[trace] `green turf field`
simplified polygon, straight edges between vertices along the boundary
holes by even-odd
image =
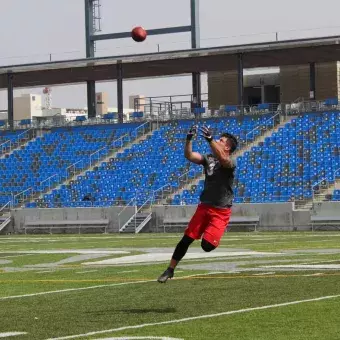
[[[196,242],[185,260],[179,266],[174,279],[163,285],[156,282],[157,278],[167,266],[168,258],[181,235],[167,234],[116,235],[88,235],[0,236],[0,338],[15,339],[176,339],[219,340],[226,339],[251,340],[340,339],[340,232],[290,233],[229,233],[225,234],[220,248],[207,256]]]

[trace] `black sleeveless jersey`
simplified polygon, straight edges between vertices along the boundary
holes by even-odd
[[[202,203],[210,205],[219,208],[224,208],[231,207],[233,202],[234,195],[233,190],[233,186],[236,166],[233,160],[234,165],[232,168],[228,168],[222,167],[218,159],[212,154],[203,155],[204,159],[203,167],[204,165],[205,176],[204,189],[200,196],[200,200]]]

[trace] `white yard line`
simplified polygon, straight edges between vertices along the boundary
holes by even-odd
[[[45,295],[62,293],[66,292],[70,292],[86,290],[101,288],[113,287],[120,286],[138,284],[144,283],[157,282],[155,277],[155,279],[154,280],[150,280],[132,281],[109,284],[99,285],[84,287],[76,288],[72,288],[60,290],[41,292],[29,294],[10,296],[4,297],[0,297],[0,301],[4,300],[17,299],[23,298],[30,297]],[[210,273],[196,274],[185,276],[175,278],[175,280],[190,278],[190,277],[203,276],[224,273],[222,272],[208,272]]]
[[[40,271],[35,273],[51,273],[55,271],[56,270],[47,270],[45,271]]]
[[[14,336],[23,335],[27,334],[27,332],[7,332],[3,333],[0,333],[0,338],[5,338]]]
[[[115,250],[98,250],[82,249],[76,250],[72,249],[60,250],[36,250],[28,249],[30,250],[20,251],[10,251],[10,253],[15,254],[33,254],[31,255],[38,254],[93,254],[114,255],[129,255],[130,253],[129,251]],[[1,256],[1,251],[0,254]]]
[[[87,273],[96,272],[99,270],[86,270],[88,271],[84,271],[76,272],[76,274],[82,274]]]
[[[128,270],[126,271],[120,271],[116,273],[126,273],[139,272],[139,270]]]
[[[133,337],[127,336],[123,336],[125,337],[106,338],[100,339],[96,339],[99,340],[185,340],[183,339],[175,338],[163,337],[145,336],[131,336]]]
[[[203,319],[208,319],[217,317],[230,315],[243,313],[269,309],[282,307],[304,303],[311,302],[320,301],[330,299],[339,298],[340,294],[337,295],[325,296],[317,298],[301,300],[294,301],[277,304],[267,305],[258,307],[248,308],[230,311],[223,312],[214,314],[209,314],[192,317],[185,318],[166,321],[153,323],[148,323],[130,326],[126,326],[122,327],[105,330],[97,331],[81,334],[55,338],[51,338],[47,340],[65,340],[79,338],[84,337],[95,336],[101,334],[123,331],[133,329],[138,329],[148,327],[179,323],[198,320]]]
[[[314,261],[308,262],[298,263],[302,265],[318,264],[336,262],[340,262],[340,259],[334,260],[329,260],[325,259],[322,261]]]
[[[16,257],[32,256],[37,255],[35,254],[24,254],[22,255],[16,255],[2,256],[0,258],[1,259]]]

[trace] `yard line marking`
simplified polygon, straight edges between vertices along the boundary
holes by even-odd
[[[127,271],[120,271],[116,273],[126,273],[139,272],[139,270],[129,270]]]
[[[129,282],[121,282],[127,278],[111,278],[107,279],[56,279],[16,280],[0,280],[0,283],[17,283],[21,284],[26,283],[64,283],[105,282],[117,282],[115,283],[93,286],[78,288],[73,288],[69,289],[36,293],[25,295],[14,296],[4,297],[0,297],[0,300],[22,297],[39,295],[57,293],[66,291],[73,291],[90,289],[97,288],[108,287],[138,283],[156,282],[156,279],[148,280],[144,280],[140,278],[129,278]],[[308,275],[302,274],[289,274],[257,275],[253,274],[241,275],[236,275],[210,276],[209,275],[225,274],[231,272],[208,272],[210,273],[196,274],[185,276],[178,276],[173,279],[176,280],[205,279],[215,280],[216,279],[254,279],[277,278],[288,278],[303,277]],[[320,277],[335,276],[340,276],[340,272],[335,273],[320,273],[318,276]]]
[[[24,254],[22,255],[13,255],[5,256],[1,256],[0,259],[4,259],[8,258],[17,257],[32,256],[36,255],[34,254]]]
[[[71,288],[60,290],[41,292],[29,294],[10,296],[4,297],[0,297],[0,301],[3,300],[17,299],[21,298],[39,296],[43,295],[56,294],[60,293],[78,291],[94,289],[111,287],[127,285],[144,283],[157,282],[155,278],[152,280],[148,280],[132,281],[116,283],[107,284],[91,286],[85,287]],[[31,282],[83,282],[90,281],[94,282],[99,280],[40,280],[28,280]],[[198,276],[203,277],[201,276],[217,274],[222,272],[208,272],[210,273],[199,274],[195,274],[181,277],[177,277],[176,280],[183,279],[187,279]],[[26,280],[2,280],[0,283],[4,283],[19,282],[23,283],[28,281]],[[100,280],[102,282],[106,280]]]
[[[45,271],[40,271],[35,273],[51,273],[55,271],[53,270],[47,270]]]
[[[5,338],[13,336],[24,335],[28,333],[26,332],[8,332],[4,333],[0,333],[0,338]]]
[[[107,333],[123,331],[133,329],[138,329],[148,327],[171,324],[179,323],[197,320],[202,319],[206,319],[218,317],[223,316],[243,313],[255,311],[275,308],[282,307],[304,303],[311,302],[320,301],[330,299],[339,298],[340,294],[337,295],[325,296],[317,298],[301,300],[294,301],[277,304],[268,305],[256,307],[247,308],[236,310],[223,312],[219,313],[202,315],[198,316],[184,318],[160,322],[152,323],[148,323],[130,326],[126,326],[107,330],[97,331],[87,333],[56,338],[51,338],[47,340],[65,340],[98,335]]]
[[[96,339],[99,340],[185,340],[183,339],[175,338],[163,337],[145,336],[131,336],[133,337],[127,336],[123,336],[125,337],[106,338],[100,339]]]
[[[96,272],[99,270],[89,270],[85,271],[75,272],[77,274],[82,274],[87,273]]]

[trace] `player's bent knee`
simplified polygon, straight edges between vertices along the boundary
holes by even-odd
[[[210,252],[214,250],[215,249],[217,248],[212,244],[204,239],[203,239],[201,243],[201,245],[202,249],[206,252]]]

